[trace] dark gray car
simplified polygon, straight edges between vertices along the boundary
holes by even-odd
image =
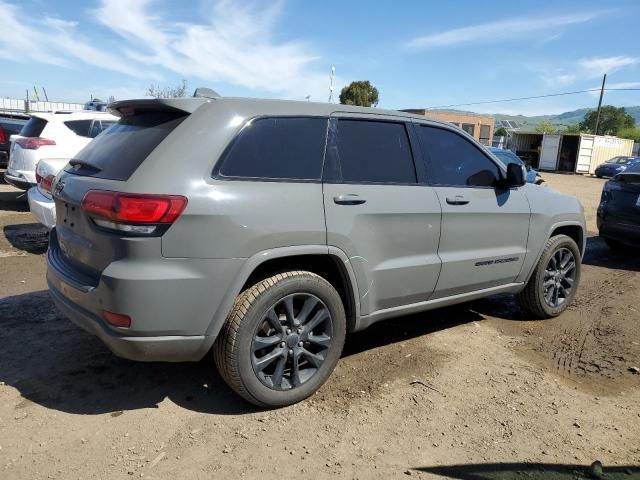
[[[524,308],[536,318],[558,316],[575,297],[586,230],[582,208],[577,199],[525,183],[523,167],[513,164],[506,167],[474,139],[448,124],[400,112],[304,102],[224,98],[119,101],[111,106],[122,119],[78,154],[52,184],[58,220],[50,238],[47,279],[54,301],[73,321],[101,338],[118,356],[145,361],[199,361],[211,350],[220,373],[235,391],[254,404],[273,407],[299,402],[317,390],[329,376],[340,356],[346,335],[385,319],[501,293],[517,294]]]

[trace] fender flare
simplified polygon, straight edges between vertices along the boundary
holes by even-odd
[[[222,301],[218,306],[205,333],[205,341],[199,353],[204,357],[215,341],[237,297],[241,292],[242,288],[256,268],[268,261],[273,259],[304,255],[320,255],[333,256],[339,259],[342,263],[346,272],[351,288],[356,328],[360,318],[360,298],[355,273],[347,255],[338,247],[323,245],[305,245],[303,246],[294,246],[280,247],[259,252],[247,258],[231,285],[227,290]]]
[[[583,232],[582,237],[583,237],[582,244],[577,246],[581,249],[582,255],[581,262],[586,252],[586,229],[584,224],[577,220],[564,220],[553,223],[548,229],[545,240],[536,254],[535,259],[536,259],[529,271],[523,284],[523,286],[527,284],[533,274],[544,249],[546,244],[555,230],[561,227],[568,226],[575,226],[580,228]]]

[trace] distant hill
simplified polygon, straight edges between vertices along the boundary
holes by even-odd
[[[566,125],[575,124],[581,122],[589,111],[596,110],[591,108],[583,108],[555,115],[528,116],[520,115],[492,114],[492,116],[498,120],[514,120],[526,125],[536,125],[543,121],[549,121],[556,125]],[[636,120],[636,124],[640,126],[640,106],[633,106],[631,107],[625,107],[626,111]]]

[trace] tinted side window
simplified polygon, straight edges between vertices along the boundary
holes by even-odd
[[[91,125],[92,120],[73,120],[64,122],[65,125],[75,133],[80,136],[89,137],[89,132]]]
[[[486,186],[494,186],[500,177],[499,167],[492,161],[478,148],[465,138],[451,131],[435,127],[421,126],[419,130],[420,140],[436,174],[437,182],[442,185]]]
[[[220,171],[221,175],[233,177],[276,179],[317,180],[321,179],[327,124],[327,118],[295,117],[258,118],[247,124],[232,144],[223,161]]]
[[[407,132],[404,124],[391,122],[361,120],[339,119],[337,123],[337,128],[332,128],[329,153],[332,158],[331,175],[331,180],[349,182],[404,183],[416,183],[416,173]]]
[[[90,138],[94,138],[98,135],[103,131],[116,123],[115,121],[99,120],[94,120],[89,133]]]

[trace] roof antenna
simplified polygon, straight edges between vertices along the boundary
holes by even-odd
[[[198,87],[200,88],[196,88],[194,92],[193,97],[200,98],[217,98],[221,97],[221,95],[215,91],[209,88],[203,87]]]

